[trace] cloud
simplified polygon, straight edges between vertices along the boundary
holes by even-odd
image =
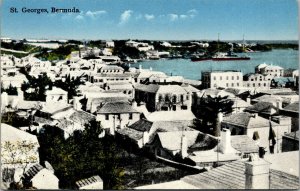
[[[145,14],[145,19],[147,20],[151,20],[155,18],[155,16],[153,14],[149,15],[150,14]]]
[[[84,20],[84,17],[80,14],[81,15],[77,15],[75,18],[75,20],[80,21],[80,20]]]
[[[198,13],[196,9],[192,9],[190,10],[189,10],[185,13],[187,14],[180,14],[172,13],[167,15],[170,21],[183,20],[187,19],[191,19],[195,17],[197,14]]]
[[[169,14],[168,16],[171,22],[172,21],[178,20],[178,15],[176,14]]]
[[[97,16],[100,15],[102,15],[108,13],[104,10],[100,10],[98,11],[88,11],[86,12],[86,16],[87,16],[93,19]]]
[[[187,12],[190,18],[196,17],[194,16],[199,12],[195,9],[192,9]]]
[[[195,9],[192,9],[187,12],[190,14],[197,14],[199,12]]]
[[[183,14],[179,16],[181,19],[185,19],[189,17],[188,16],[184,14]]]
[[[123,12],[120,17],[120,21],[119,24],[123,24],[129,21],[132,15],[133,11],[131,10],[127,10]]]

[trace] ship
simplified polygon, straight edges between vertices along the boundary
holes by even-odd
[[[235,54],[234,54],[230,51],[227,53],[219,53],[219,52],[215,55],[212,57],[213,62],[214,61],[225,61],[240,60],[250,60],[250,57],[246,56],[239,56]]]
[[[201,53],[203,54],[196,54],[191,56],[191,61],[195,62],[199,61],[203,61],[210,60],[213,58],[205,53]]]
[[[246,56],[239,56],[233,53],[233,45],[232,43],[228,43],[231,45],[231,49],[226,53],[220,52],[218,51],[214,56],[212,56],[212,60],[215,61],[227,61],[244,60],[250,60],[250,57]],[[219,32],[218,34],[218,50],[219,50]],[[243,37],[243,51],[244,49],[244,35]]]
[[[200,61],[204,61],[213,59],[211,58],[213,57],[203,56],[193,56],[192,58],[191,56],[191,61],[195,62]]]

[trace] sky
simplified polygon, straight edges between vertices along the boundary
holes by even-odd
[[[150,0],[34,0],[3,0],[1,8],[1,36],[17,39],[29,38],[38,39],[76,39],[80,40],[109,39],[138,39],[161,40],[216,40],[219,32],[221,40],[241,40],[244,34],[246,40],[298,40],[298,4],[297,0]],[[60,8],[75,8],[79,9],[80,13],[51,13],[51,7]],[[49,14],[26,13],[22,13],[22,8],[31,9],[48,9]],[[11,13],[10,11],[13,7],[17,9],[19,13]]]

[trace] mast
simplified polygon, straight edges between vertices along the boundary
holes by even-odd
[[[220,33],[218,33],[218,37],[217,46],[217,53],[219,53],[219,39]]]
[[[243,52],[245,52],[245,46],[244,33],[243,35],[243,39],[242,48]]]

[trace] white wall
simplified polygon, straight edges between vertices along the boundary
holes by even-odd
[[[58,189],[59,181],[57,177],[50,171],[49,170],[44,168],[38,174],[32,178],[32,186],[37,188],[38,189]]]
[[[108,129],[113,128],[117,129],[118,127],[118,126],[122,129],[126,126],[132,124],[140,119],[140,113],[132,113],[132,119],[129,119],[129,113],[121,113],[120,116],[121,120],[116,118],[119,115],[115,114],[108,114],[108,120],[105,119],[106,114],[97,114],[96,120],[101,122],[102,127]]]

